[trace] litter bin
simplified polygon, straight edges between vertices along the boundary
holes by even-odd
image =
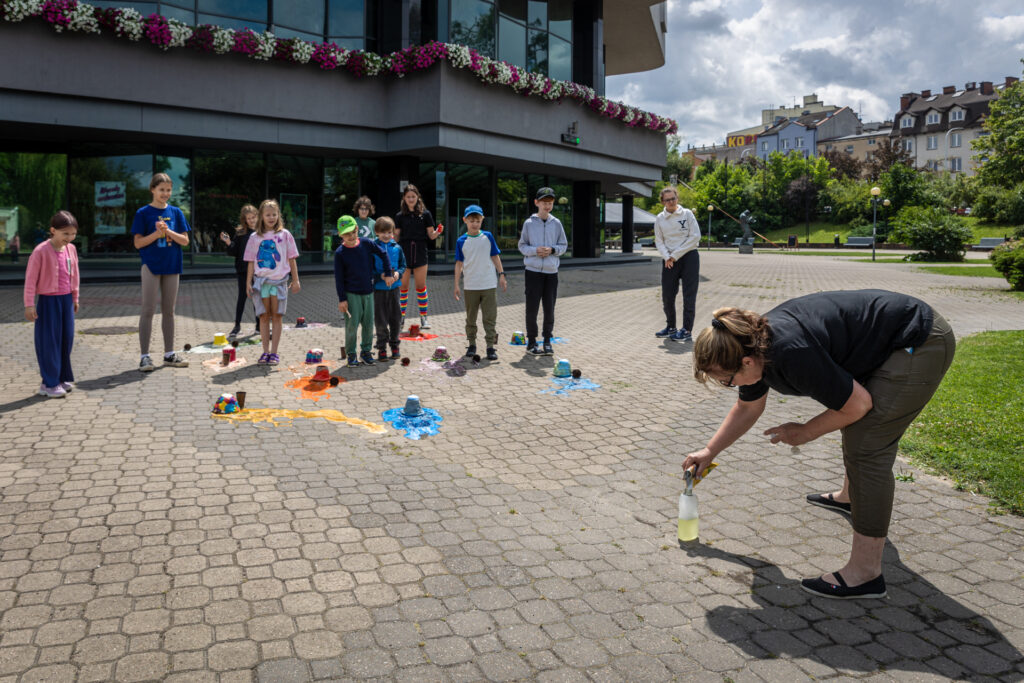
[[[840,246],[840,235],[838,234],[834,234],[834,244],[835,248]]]
[[[788,248],[794,248],[798,246],[798,240],[797,235],[791,234],[788,237]]]

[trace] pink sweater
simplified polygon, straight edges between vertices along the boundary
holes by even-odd
[[[58,293],[60,277],[59,268],[63,263],[49,240],[45,240],[35,248],[29,259],[25,276],[24,303],[26,307],[35,306],[35,295],[52,295]],[[76,248],[72,243],[66,247],[71,266],[70,278],[73,301],[78,304],[80,279],[79,274],[79,263]]]

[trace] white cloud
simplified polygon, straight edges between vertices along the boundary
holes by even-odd
[[[797,0],[670,0],[666,66],[655,71],[608,78],[608,96],[678,120],[681,134],[690,145],[724,141],[727,132],[759,124],[762,109],[799,102],[803,95],[815,93],[826,103],[859,109],[865,121],[892,118],[901,93],[973,81],[1001,81],[1005,75],[1020,76],[1024,17],[1019,14],[1020,0],[987,0],[973,5],[952,0],[919,0],[912,2],[869,0],[846,4],[830,3],[824,13],[821,4]]]

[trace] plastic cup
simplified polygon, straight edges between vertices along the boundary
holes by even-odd
[[[245,391],[237,391],[235,394],[239,409],[244,409],[245,405],[246,393]]]

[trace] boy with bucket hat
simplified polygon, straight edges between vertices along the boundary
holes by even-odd
[[[555,193],[551,187],[542,187],[537,191],[534,203],[538,210],[524,222],[518,248],[524,257],[525,277],[527,352],[533,355],[553,355],[551,340],[553,332],[555,300],[557,295],[559,257],[566,252],[568,244],[564,229],[559,219],[550,214],[554,205]],[[537,345],[538,332],[537,317],[539,308],[543,308],[542,346]]]

